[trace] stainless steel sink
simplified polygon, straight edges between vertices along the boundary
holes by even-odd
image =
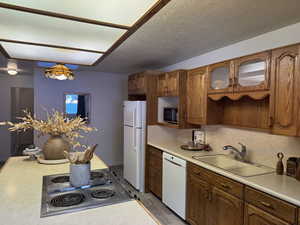
[[[234,159],[226,155],[225,155],[219,154],[221,155],[203,156],[193,156],[193,158],[204,163],[211,165],[237,175],[239,176],[246,177],[256,176],[265,174],[272,173],[275,171],[274,169],[266,166],[255,164],[254,164],[247,162],[242,162]]]

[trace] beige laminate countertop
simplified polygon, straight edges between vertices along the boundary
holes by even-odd
[[[188,161],[207,169],[232,179],[249,186],[291,203],[300,207],[300,182],[293,178],[285,175],[276,175],[276,173],[250,177],[241,177],[226,171],[197,160],[193,159],[192,156],[196,155],[198,156],[215,155],[213,151],[209,152],[205,152],[195,151],[197,152],[181,150],[180,143],[172,142],[148,142],[148,144],[161,150]]]
[[[77,212],[41,218],[40,217],[42,186],[42,176],[63,173],[68,173],[69,169],[69,164],[53,165],[46,165],[40,164],[35,161],[30,161],[24,160],[29,157],[11,157],[0,171],[0,224],[3,225],[158,225],[151,216],[137,201],[133,201],[85,210]],[[91,163],[92,169],[102,169],[107,168],[104,162],[97,157],[94,157]]]

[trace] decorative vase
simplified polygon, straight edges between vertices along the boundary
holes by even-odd
[[[70,148],[71,148],[70,143],[65,140],[62,136],[52,136],[44,143],[43,147],[43,151],[44,157],[46,160],[55,160],[64,159],[65,157],[63,153],[65,151],[69,152]]]
[[[90,163],[86,163],[84,164],[70,164],[70,184],[74,187],[83,187],[81,186],[89,185],[90,179],[90,174],[91,168]]]

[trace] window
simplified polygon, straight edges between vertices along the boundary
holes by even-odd
[[[72,94],[68,94],[67,96],[66,94],[65,104],[66,108],[66,112],[64,112],[68,115],[77,115],[78,109],[78,95]]]
[[[90,107],[90,95],[88,94],[79,94],[71,93],[69,94],[65,94],[64,101],[64,108],[65,108],[64,112],[68,118],[74,118],[78,116],[79,116],[89,122],[90,118],[89,119]]]

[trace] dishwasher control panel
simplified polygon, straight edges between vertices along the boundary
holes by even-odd
[[[163,154],[163,158],[166,160],[170,161],[179,165],[180,166],[184,167],[185,169],[186,165],[186,161],[180,158],[174,156],[170,154],[164,152]]]

